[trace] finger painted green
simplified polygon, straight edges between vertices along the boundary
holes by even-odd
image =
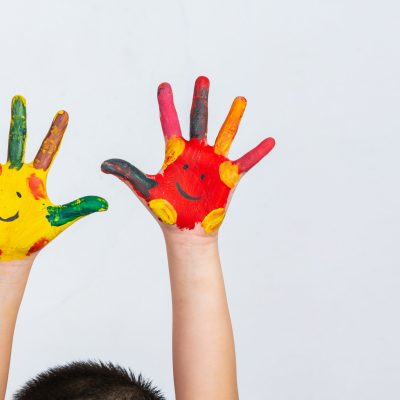
[[[61,226],[66,224],[79,218],[90,214],[96,212],[100,211],[104,211],[108,209],[108,204],[106,200],[100,197],[94,196],[87,196],[66,204],[58,206],[47,206],[48,214],[46,217],[52,226]]]
[[[10,168],[14,168],[18,170],[22,167],[23,163],[24,154],[25,148],[25,143],[27,130],[26,123],[26,102],[23,96],[16,96],[12,99],[11,114],[11,121],[9,134],[8,153],[8,159],[10,162]]]

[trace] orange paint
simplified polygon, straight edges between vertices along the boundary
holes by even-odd
[[[226,118],[220,130],[215,143],[215,153],[221,155],[227,155],[230,147],[234,138],[236,134],[241,120],[246,107],[247,102],[244,97],[236,97]]]
[[[44,184],[42,180],[34,174],[32,174],[28,179],[28,184],[31,192],[35,199],[37,200],[40,198],[46,198],[46,193]]]

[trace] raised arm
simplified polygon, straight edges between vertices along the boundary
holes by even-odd
[[[228,160],[227,154],[234,138],[246,105],[244,97],[236,97],[213,147],[207,143],[208,102],[209,80],[205,77],[200,77],[196,80],[190,117],[190,140],[183,139],[173,100],[171,86],[165,82],[158,87],[158,96],[161,123],[166,143],[165,158],[160,172],[154,175],[145,174],[125,160],[111,159],[103,162],[102,171],[116,176],[127,184],[158,220],[165,236],[170,275],[173,309],[173,355],[175,388],[177,400],[233,400],[238,398],[234,341],[218,251],[218,229],[225,216],[230,198],[240,178],[274,147],[274,139],[268,137],[252,150],[237,160]]]
[[[194,235],[180,236],[170,232],[165,235],[170,276],[173,310],[173,362],[176,396],[177,400],[218,399],[234,400],[238,398],[234,341],[218,250],[218,243],[217,236],[201,237]]]
[[[107,209],[107,202],[102,198],[95,196],[87,196],[64,205],[54,205],[48,198],[46,187],[46,181],[50,166],[57,152],[68,123],[68,115],[64,110],[57,113],[43,142],[33,162],[28,164],[24,163],[24,159],[26,135],[26,108],[25,99],[19,95],[12,99],[11,118],[7,163],[0,166],[0,399],[4,399],[6,389],[13,335],[17,315],[32,264],[36,254],[60,233],[73,223],[82,217],[97,211],[103,211]]]
[[[6,390],[13,337],[16,320],[17,316],[31,268],[35,255],[31,255],[23,260],[19,260],[4,262],[0,262],[0,399],[4,399]]]

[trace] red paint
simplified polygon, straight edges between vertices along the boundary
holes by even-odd
[[[267,138],[254,148],[240,158],[234,162],[239,168],[239,173],[247,172],[250,169],[256,164],[274,148],[275,144],[275,140],[272,138]]]
[[[177,212],[177,227],[193,229],[195,224],[202,221],[214,209],[226,207],[230,189],[220,178],[219,170],[220,164],[228,160],[225,156],[215,154],[214,148],[205,142],[194,138],[189,141],[185,141],[185,149],[175,162],[166,167],[163,173],[148,176],[159,184],[150,190],[150,197],[144,200],[148,201],[160,198],[164,199],[171,203]],[[268,138],[239,159],[231,162],[238,165],[240,174],[246,172],[271,151],[275,144],[274,138]],[[177,184],[190,196],[200,198],[199,200],[190,200],[181,195],[176,185]],[[130,185],[139,197],[144,197]],[[203,174],[205,179],[200,179]],[[184,169],[185,164],[188,168]]]
[[[172,204],[177,212],[177,226],[181,228],[186,228],[193,229],[196,222],[201,222],[209,212],[215,209],[225,207],[231,189],[221,181],[219,173],[219,165],[228,159],[223,156],[215,154],[213,147],[209,146],[204,142],[199,142],[196,138],[189,141],[185,141],[186,146],[184,151],[175,162],[171,164],[161,173],[149,177],[157,181],[159,185],[150,190],[150,197],[146,199],[148,201],[159,198],[163,198]],[[184,192],[193,197],[200,197],[200,200],[190,200],[182,196],[179,192],[176,185],[178,183]],[[143,197],[140,193],[136,191],[139,196]],[[185,164],[188,168],[184,169]]]
[[[28,184],[31,192],[35,199],[37,200],[41,198],[46,198],[46,193],[44,184],[42,180],[34,174],[30,174],[32,175],[28,178]]]
[[[49,240],[45,238],[41,238],[33,245],[31,247],[28,251],[26,255],[28,256],[34,253],[39,251],[49,243]]]

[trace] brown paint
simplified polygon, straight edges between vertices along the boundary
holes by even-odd
[[[59,147],[65,131],[67,127],[69,118],[67,111],[59,111],[54,118],[48,133],[44,139],[40,148],[35,158],[33,163],[35,168],[40,169],[47,170],[49,167],[54,157],[57,152]]]

